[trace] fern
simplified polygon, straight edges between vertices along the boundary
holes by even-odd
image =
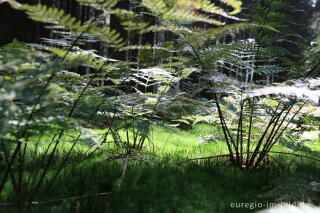
[[[85,6],[89,6],[97,10],[102,10],[100,11],[108,10],[115,7],[118,2],[118,0],[107,0],[109,1],[101,0],[76,0],[76,1]]]
[[[115,30],[105,26],[103,27],[93,24],[82,24],[69,14],[65,14],[63,10],[60,10],[56,8],[51,8],[44,5],[34,5],[20,4],[13,0],[8,0],[11,6],[16,9],[26,11],[26,12],[30,18],[36,21],[48,24],[50,24],[48,27],[52,29],[59,29],[78,34],[89,33],[98,36],[101,40],[110,45],[118,47],[124,45],[124,42],[119,33]]]
[[[51,24],[53,28],[63,29],[68,31],[77,32],[82,32],[84,29],[79,21],[75,20],[77,19],[63,12],[65,11],[55,8],[51,8],[44,5],[39,4],[37,5],[32,5],[20,4],[12,0],[9,0],[10,5],[16,9],[25,11],[32,20],[44,23]]]
[[[277,32],[278,31],[274,28],[270,26],[266,25],[261,25],[254,23],[237,23],[235,24],[230,24],[217,28],[212,28],[204,30],[194,31],[187,39],[190,41],[194,40],[200,37],[204,39],[202,40],[209,41],[216,41],[221,38],[227,35],[229,35],[233,37],[240,33],[240,32],[247,31],[258,28],[269,29],[269,30]]]
[[[224,23],[215,19],[211,18],[207,15],[203,15],[195,11],[201,9],[208,13],[215,14],[237,20],[241,20],[233,16],[231,16],[224,12],[224,10],[216,6],[210,2],[206,0],[202,0],[190,1],[180,0],[174,1],[170,3],[166,3],[165,1],[161,0],[153,1],[155,0],[143,0],[142,4],[151,11],[155,15],[159,17],[163,20],[169,22],[169,21],[188,22],[204,22],[215,25],[224,25]],[[230,5],[234,6],[236,10],[234,12],[240,11],[241,4],[237,4],[238,1],[225,1],[230,3]]]
[[[288,81],[283,83],[283,84],[271,86],[266,86],[262,88],[252,89],[251,89],[247,91],[249,95],[255,97],[255,96],[272,95],[278,95],[282,96],[296,99],[301,100],[305,100],[313,102],[315,104],[320,104],[320,92],[319,88],[320,84],[320,78],[315,78],[317,79],[300,79]]]

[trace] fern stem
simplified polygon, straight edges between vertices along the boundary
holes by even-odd
[[[254,99],[252,99],[253,103],[252,104],[249,98],[248,102],[250,107],[250,117],[248,134],[247,143],[247,154],[246,163],[244,164],[248,165],[248,164],[250,153],[249,154],[250,150],[251,134],[253,121],[253,117],[254,103]]]
[[[255,150],[254,150],[249,162],[248,166],[251,167],[251,164],[252,166],[254,162],[256,157],[258,154],[261,146],[263,142],[264,138],[269,130],[269,129],[272,125],[273,123],[277,118],[280,113],[278,114],[277,114],[271,117],[271,118],[267,126],[259,140],[256,146]],[[280,101],[277,107],[276,107],[275,111],[276,113],[281,104],[281,102]]]

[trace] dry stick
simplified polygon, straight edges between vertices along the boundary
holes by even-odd
[[[178,164],[189,161],[200,160],[205,160],[209,159],[218,158],[229,157],[230,159],[230,154],[225,154],[221,155],[211,156],[206,157],[192,158],[190,158],[178,161],[173,164]]]
[[[57,202],[61,202],[71,200],[76,200],[88,198],[95,197],[100,197],[110,195],[113,193],[111,192],[108,192],[104,193],[90,194],[86,195],[78,196],[63,198],[47,200],[48,201],[39,201],[27,202],[23,204],[27,206],[33,205],[44,204]],[[0,207],[8,207],[15,206],[18,204],[16,203],[0,203]]]
[[[177,164],[189,161],[200,160],[204,160],[217,158],[230,157],[229,155],[231,154],[224,154],[222,155],[218,155],[205,157],[193,158],[186,159],[175,162],[175,164]],[[271,151],[267,153],[278,154],[291,155],[303,158],[306,158],[311,160],[318,161],[320,162],[320,159],[307,156],[303,155],[301,155],[293,153],[283,152]],[[253,153],[255,152],[251,152],[249,153]],[[262,151],[257,152],[259,153]]]
[[[299,157],[308,159],[316,161],[319,161],[320,163],[320,159],[307,156],[293,153],[283,152],[274,151],[270,151],[267,153],[280,154],[291,155]]]
[[[115,151],[109,150],[105,150],[108,152],[112,154],[117,154],[117,156],[113,156],[108,158],[101,161],[101,163],[115,160],[120,159],[122,159],[129,155],[129,159],[130,158],[134,160],[138,160],[148,164],[152,164],[150,162],[140,157],[138,157],[138,156],[131,153],[127,154],[129,153],[121,154]]]
[[[251,157],[249,161],[249,166],[253,165],[254,161],[256,157],[259,152],[261,146],[263,142],[264,138],[266,135],[269,129],[272,125],[274,121],[278,116],[279,115],[276,115],[272,117],[269,122],[266,129],[265,130],[262,136],[261,136],[255,149],[252,156]],[[281,104],[281,101],[276,108],[275,112],[277,112],[277,111]]]
[[[130,155],[129,157],[134,160],[140,161],[143,162],[147,164],[151,164],[151,162],[146,160],[146,159],[143,158],[136,155]]]
[[[112,161],[119,159],[125,158],[127,155],[128,154],[121,154],[117,156],[113,156],[108,158],[101,161],[101,163]]]

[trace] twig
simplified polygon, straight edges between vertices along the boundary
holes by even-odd
[[[112,192],[104,192],[106,193],[101,193],[93,194],[78,196],[63,198],[53,199],[45,201],[38,201],[26,202],[23,204],[27,206],[32,205],[36,205],[40,204],[49,203],[59,202],[71,200],[76,200],[88,198],[94,197],[98,197],[107,196],[112,194]],[[8,207],[15,206],[18,204],[16,203],[0,203],[0,207]]]
[[[318,161],[320,162],[320,159],[307,156],[303,155],[295,154],[296,153],[281,152],[273,151],[269,151],[269,153],[278,154],[292,155],[297,157],[306,158],[311,160]]]
[[[189,161],[200,160],[212,159],[217,158],[221,158],[230,157],[230,154],[225,154],[221,155],[218,155],[205,157],[193,158],[186,159],[179,161],[175,162],[175,164],[177,164]],[[277,154],[292,155],[297,157],[306,158],[311,160],[318,161],[320,162],[320,159],[298,154],[285,152],[271,151],[270,151],[267,153]],[[260,151],[256,153],[260,153],[263,151]],[[239,154],[243,154],[245,153],[241,153]],[[252,153],[254,152],[249,152]]]
[[[219,158],[230,157],[230,154],[226,154],[222,155],[210,156],[206,157],[192,158],[186,159],[179,161],[175,162],[175,164],[177,164],[189,161],[200,160],[204,160],[208,159]]]

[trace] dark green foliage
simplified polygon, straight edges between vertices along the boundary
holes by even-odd
[[[246,14],[249,19],[250,20],[257,23],[271,26],[278,30],[278,32],[273,32],[262,29],[254,29],[248,34],[252,37],[256,39],[260,46],[265,47],[272,47],[268,54],[278,58],[283,67],[292,66],[292,63],[296,63],[304,60],[303,54],[312,39],[312,32],[310,27],[310,23],[312,18],[312,1],[297,1],[268,0],[264,1],[259,1],[259,3],[250,5],[249,10]]]
[[[253,212],[258,209],[252,209],[240,208],[234,209],[230,208],[230,203],[253,202],[266,202],[265,198],[260,198],[256,196],[263,192],[264,186],[278,176],[289,172],[285,168],[278,171],[265,170],[254,173],[244,171],[237,168],[220,166],[218,162],[204,162],[200,164],[189,163],[185,165],[175,166],[170,166],[165,163],[160,162],[154,166],[145,166],[134,163],[127,170],[126,177],[122,182],[121,188],[112,182],[120,178],[122,171],[122,165],[116,162],[110,163],[96,163],[95,159],[77,167],[71,166],[65,168],[56,182],[55,187],[48,191],[40,189],[39,196],[43,200],[49,200],[58,198],[71,197],[79,195],[92,195],[101,192],[107,192],[112,191],[112,194],[101,197],[97,197],[85,198],[73,201],[56,202],[34,205],[23,212],[82,212],[147,212],[205,212]],[[7,208],[5,212],[15,212],[14,208]],[[81,155],[78,156],[74,155],[73,160],[81,159]],[[9,193],[6,196],[7,200],[13,194]]]
[[[281,145],[287,147],[289,149],[290,149],[295,152],[312,152],[312,150],[308,147],[303,144],[306,143],[310,142],[310,140],[304,139],[306,140],[301,140],[299,136],[301,135],[296,135],[292,134],[294,135],[289,135],[283,138],[279,142]]]

